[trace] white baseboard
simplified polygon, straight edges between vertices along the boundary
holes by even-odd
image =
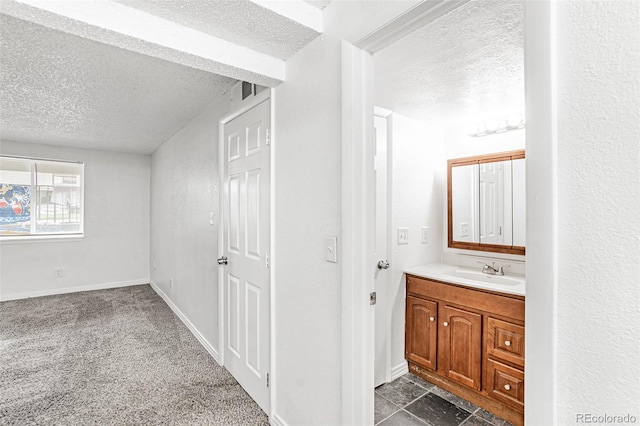
[[[392,381],[400,377],[409,372],[408,365],[407,361],[403,361],[402,363],[396,366],[391,369],[391,381]]]
[[[50,289],[32,292],[17,293],[5,295],[0,295],[0,301],[7,301],[54,295],[97,290],[116,288],[130,286],[148,284],[150,280],[147,277],[142,279],[116,282],[111,282],[105,283],[71,287]]]
[[[269,421],[271,426],[287,426],[285,422],[275,413],[272,412],[270,418],[269,416]]]
[[[189,320],[186,316],[173,302],[156,284],[151,281],[150,284],[153,289],[165,302],[191,332],[202,345],[205,349],[219,365],[221,365],[219,355],[216,349],[211,344]]]

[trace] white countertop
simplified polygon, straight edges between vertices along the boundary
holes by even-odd
[[[502,293],[525,296],[525,276],[513,274],[506,274],[502,276],[483,274],[480,267],[474,269],[452,265],[435,263],[407,268],[404,273],[434,280]]]

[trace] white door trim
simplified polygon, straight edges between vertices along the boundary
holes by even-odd
[[[527,284],[525,308],[525,346],[527,389],[525,396],[525,424],[557,425],[557,296],[558,272],[557,153],[557,144],[556,39],[556,1],[525,1],[525,50],[526,157],[526,268]]]
[[[371,425],[374,420],[374,327],[375,323],[374,308],[369,303],[369,294],[374,291],[374,256],[373,237],[375,230],[375,222],[373,217],[375,181],[373,165],[373,60],[370,54],[344,41],[342,45],[342,234],[343,243],[342,264],[342,405],[342,425]]]
[[[218,189],[219,194],[218,249],[218,257],[224,255],[225,240],[224,231],[224,216],[222,211],[224,204],[224,192],[223,188],[224,178],[224,125],[268,99],[271,107],[271,142],[273,146],[274,110],[273,88],[269,88],[249,99],[237,109],[219,120],[218,131],[218,158],[219,178]],[[219,364],[224,366],[224,355],[225,335],[224,331],[225,323],[225,310],[224,273],[223,268],[218,268],[218,344]],[[270,289],[270,358],[270,377],[271,385],[269,389],[273,389],[274,367],[274,318],[273,299],[275,283],[273,266],[269,269]],[[273,149],[270,149],[270,160],[271,164],[270,171],[270,224],[270,254],[273,254],[275,212],[274,205],[274,182],[273,178],[274,174],[273,162],[274,158]],[[270,404],[268,416],[274,411],[274,392],[270,392]]]
[[[527,392],[525,398],[525,423],[557,425],[556,405],[557,385],[556,361],[557,357],[556,331],[557,315],[557,145],[556,122],[555,1],[526,1],[525,6],[525,63],[527,179],[527,239],[526,358]],[[364,268],[373,252],[373,243],[366,232],[371,229],[371,209],[364,212],[353,204],[357,198],[363,207],[366,200],[361,195],[370,191],[372,179],[365,171],[368,159],[366,127],[372,122],[373,66],[371,58],[367,59],[365,49],[374,54],[379,40],[383,45],[391,32],[396,40],[402,31],[400,20],[408,23],[404,27],[405,34],[415,29],[411,15],[416,14],[415,19],[429,14],[418,6],[429,3],[425,2],[398,17],[394,18],[354,46],[343,41],[342,50],[342,230],[343,234],[342,303],[343,308],[342,339],[343,407],[342,424],[364,425],[373,423],[373,380],[372,321],[363,304],[372,288],[374,279],[369,279]]]

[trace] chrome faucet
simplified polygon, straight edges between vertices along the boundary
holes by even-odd
[[[503,276],[504,274],[504,267],[508,267],[511,265],[503,265],[499,266],[496,270],[495,266],[495,262],[492,262],[492,265],[488,265],[487,263],[483,262],[478,262],[483,264],[482,272],[489,275],[494,275]]]

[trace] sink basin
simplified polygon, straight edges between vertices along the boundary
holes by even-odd
[[[449,273],[449,274],[455,277],[472,280],[492,283],[497,284],[512,285],[516,285],[523,284],[524,280],[521,278],[506,276],[489,275],[478,271],[467,269],[458,269]]]

